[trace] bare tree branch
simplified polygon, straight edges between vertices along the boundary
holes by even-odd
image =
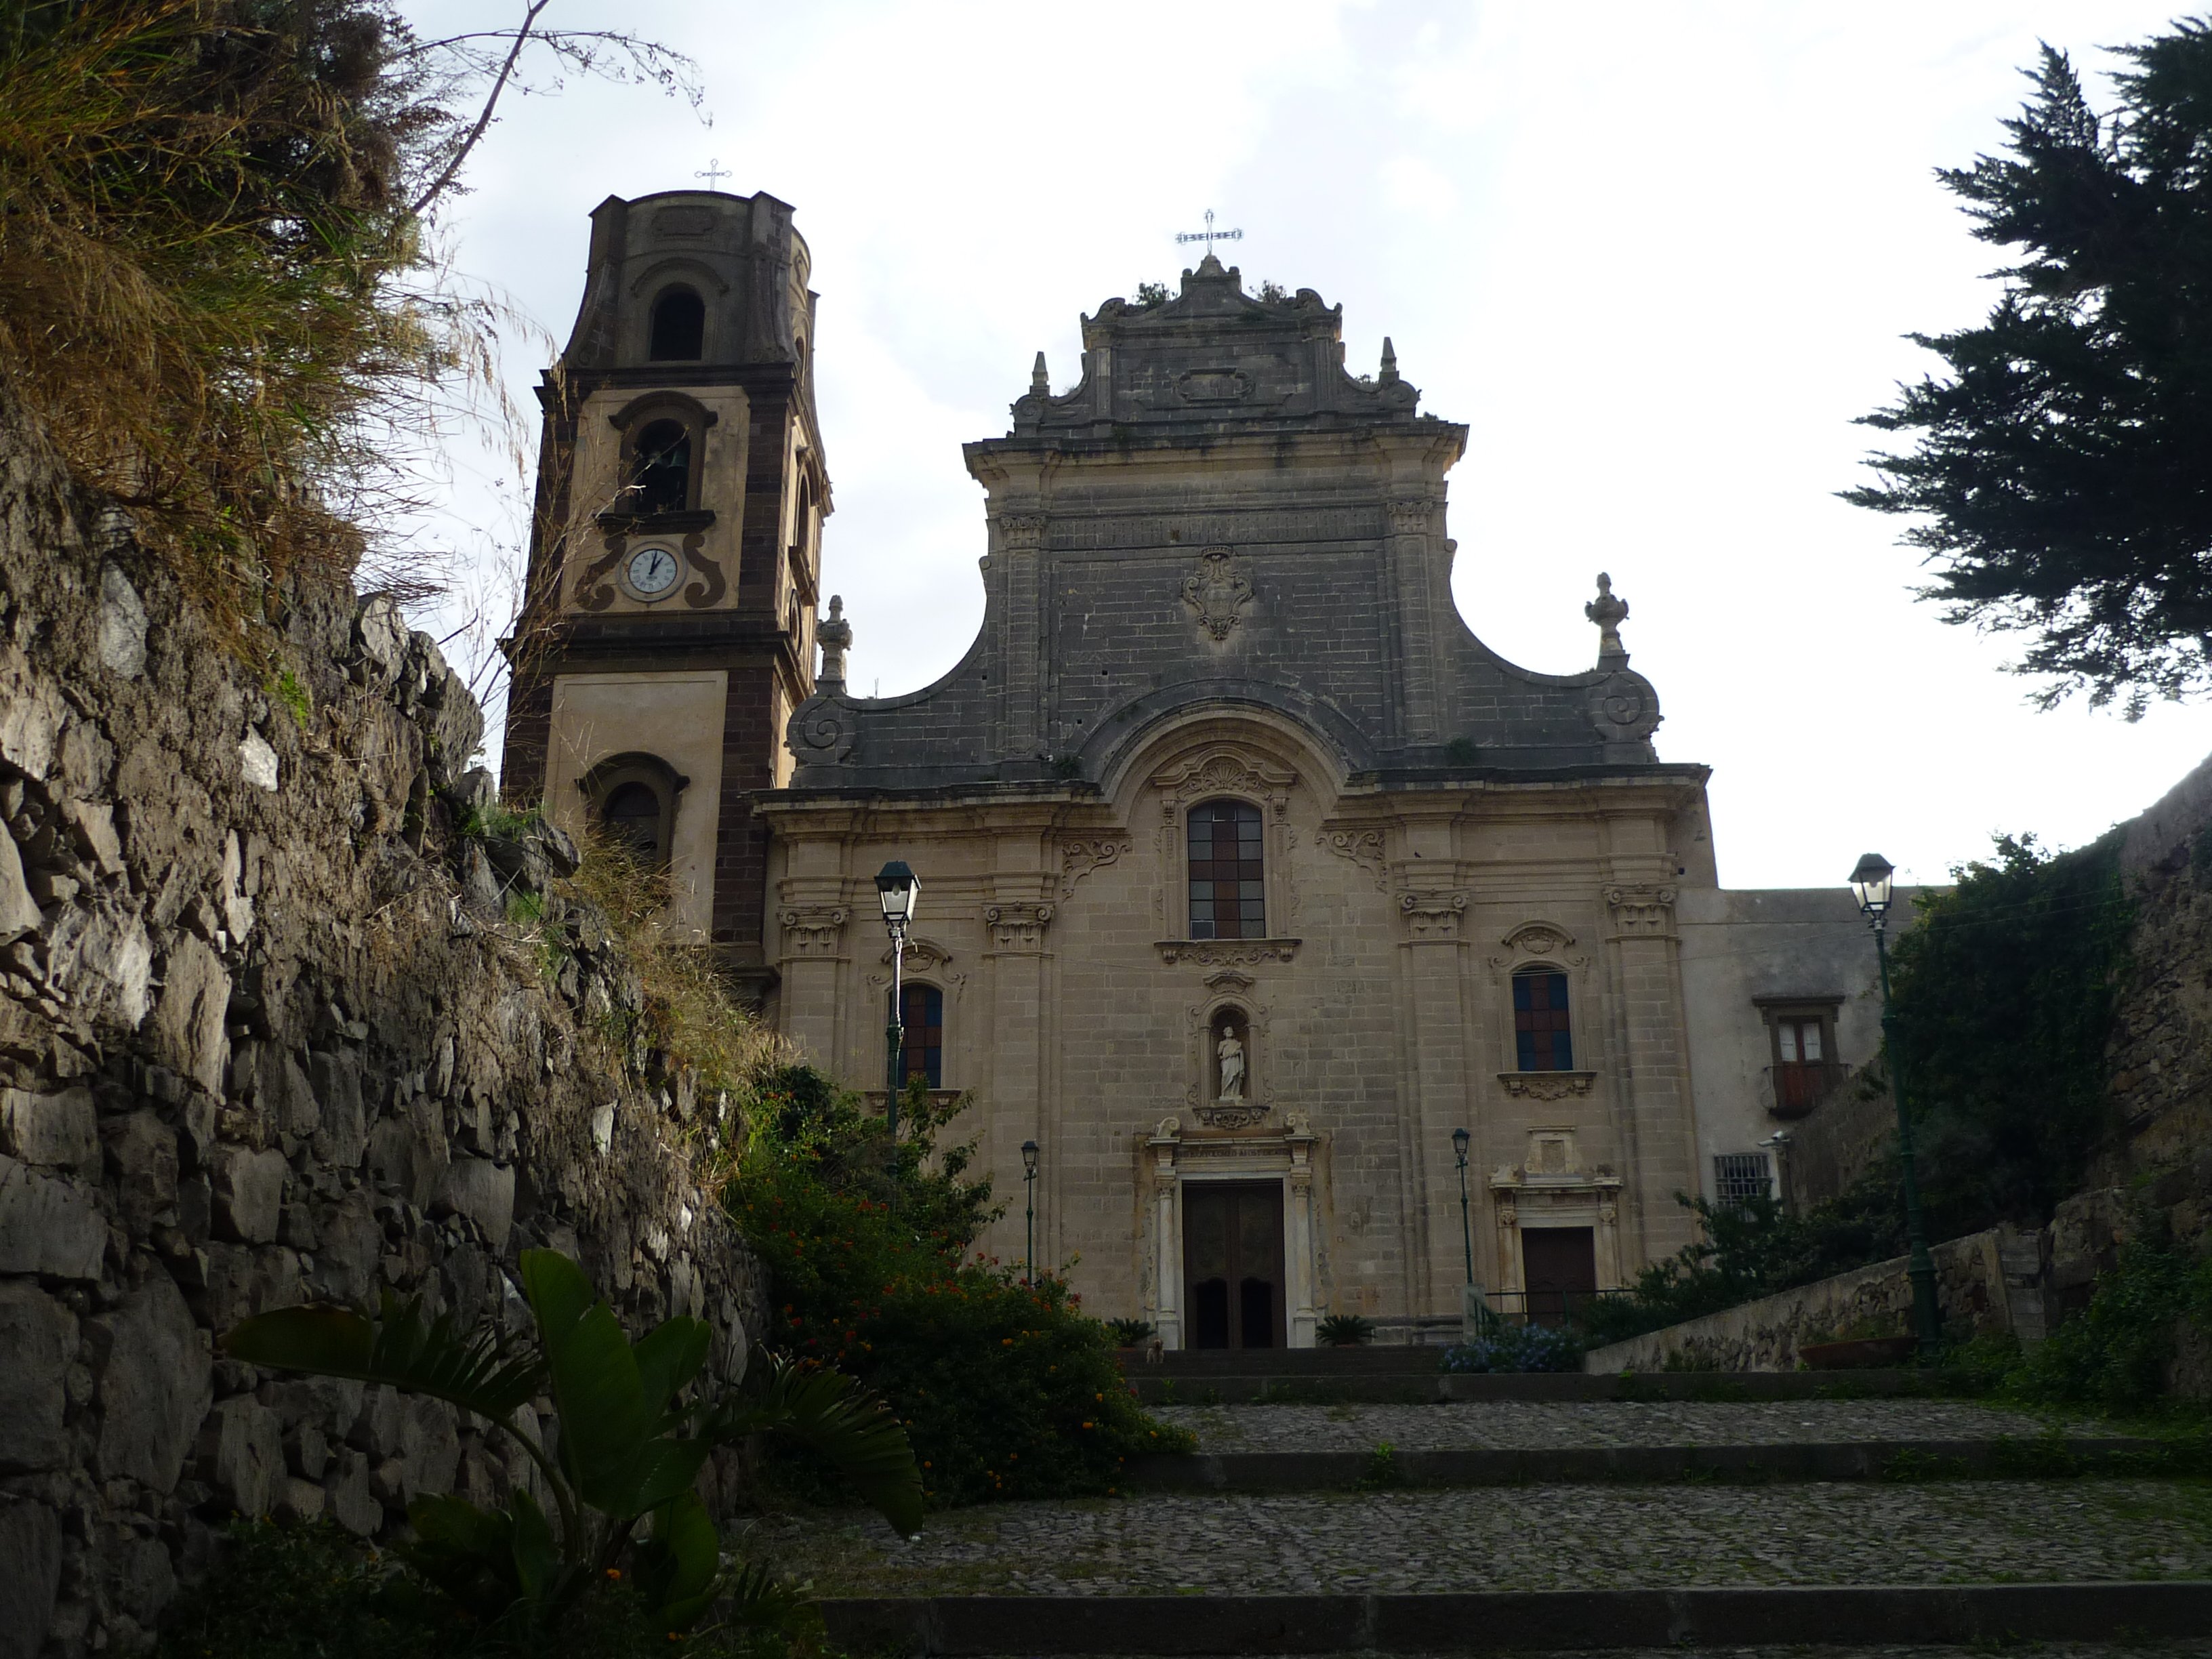
[[[499,72],[489,91],[479,117],[436,179],[410,205],[410,212],[418,216],[452,184],[464,162],[488,128],[497,103],[531,35],[536,19],[551,3],[551,0],[529,0],[525,17]]]

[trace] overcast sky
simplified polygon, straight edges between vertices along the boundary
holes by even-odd
[[[1195,262],[1172,238],[1215,209],[1243,273],[1340,301],[1352,370],[1371,371],[1388,334],[1425,411],[1469,425],[1469,451],[1449,478],[1457,605],[1474,631],[1513,661],[1550,673],[1592,666],[1597,635],[1581,612],[1601,568],[1632,607],[1623,637],[1662,700],[1662,758],[1709,763],[1722,880],[1731,886],[1836,884],[1869,848],[1925,880],[1983,853],[2001,830],[2075,846],[2146,806],[2212,749],[2212,704],[2159,705],[2136,726],[2076,702],[2042,714],[2004,665],[2015,642],[1942,624],[1893,521],[1839,502],[1875,434],[1850,422],[1935,363],[1901,336],[1972,324],[1987,312],[1998,252],[1979,243],[1931,170],[1996,147],[2040,38],[2095,70],[2174,14],[2133,1],[1909,3],[1212,3],[1133,7],[556,0],[548,21],[642,31],[699,60],[712,122],[649,90],[581,82],[505,108],[447,224],[454,258],[564,340],[580,293],[589,210],[601,198],[692,187],[719,161],[722,188],[788,200],[815,256],[818,386],[836,510],[825,532],[825,591],[842,593],[855,631],[852,682],[889,696],[927,684],[962,656],[981,617],[982,494],[962,469],[960,443],[1002,433],[1040,348],[1060,390],[1079,374],[1078,314]],[[487,469],[463,468],[451,498],[472,548],[512,543],[522,518]],[[426,27],[508,20],[520,7],[441,0],[412,7]],[[506,368],[518,392],[534,379],[547,347],[512,338]]]

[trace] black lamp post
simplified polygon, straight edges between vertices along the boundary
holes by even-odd
[[[1451,1132],[1458,1174],[1462,1225],[1463,1249],[1465,1258],[1466,1283],[1471,1287],[1474,1283],[1467,1176],[1471,1134],[1465,1127],[1459,1127]]]
[[[1034,1184],[1037,1177],[1039,1151],[1038,1144],[1032,1139],[1023,1142],[1020,1150],[1024,1170],[1025,1202],[1025,1234],[1024,1283],[1034,1286]]]
[[[1921,1364],[1932,1367],[1940,1358],[1941,1325],[1935,1274],[1917,1187],[1914,1145],[1906,1104],[1904,1052],[1894,1026],[1886,942],[1886,916],[1893,901],[1894,868],[1879,854],[1863,854],[1849,878],[1857,902],[1873,930],[1876,944],[1882,1002],[1881,1024],[1889,1060],[1892,1090],[1897,1112],[1900,1170],[1909,1243],[1909,1276],[1912,1285],[1916,1326]]]
[[[881,906],[891,942],[892,969],[890,1013],[887,1026],[887,1125],[892,1166],[896,1170],[898,1101],[902,1084],[902,959],[909,926],[918,898],[919,883],[910,867],[903,861],[895,860],[884,864],[876,878]]]

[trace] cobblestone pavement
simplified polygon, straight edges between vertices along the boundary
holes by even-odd
[[[1967,1402],[1910,1399],[1747,1402],[1462,1402],[1404,1405],[1247,1405],[1153,1407],[1152,1415],[1198,1433],[1201,1451],[1366,1450],[1386,1440],[1401,1451],[1485,1447],[1519,1449],[1698,1443],[1750,1444],[2039,1436],[2046,1426],[2041,1419]],[[2095,1431],[2083,1422],[2068,1426]]]
[[[1697,1647],[1686,1645],[1660,1650],[1610,1649],[1601,1650],[1604,1659],[1991,1659],[1991,1649],[1931,1645]],[[2129,1644],[2039,1642],[2018,1649],[2024,1659],[2212,1659],[2212,1640],[2187,1639]],[[1292,1659],[1291,1656],[1252,1656],[1245,1659]],[[1424,1656],[1394,1656],[1394,1659],[1425,1659]],[[1546,1659],[1559,1659],[1559,1650],[1553,1650]]]
[[[2200,1482],[2075,1480],[1776,1486],[1556,1486],[1353,1493],[1170,1496],[984,1506],[933,1516],[918,1541],[900,1540],[873,1516],[817,1513],[759,1522],[743,1547],[829,1595],[1411,1592],[1493,1589],[2093,1580],[2212,1577],[2212,1487]]]

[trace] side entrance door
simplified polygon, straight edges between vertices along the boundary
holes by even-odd
[[[1283,1189],[1279,1182],[1190,1182],[1184,1189],[1186,1308],[1189,1310],[1194,1348],[1265,1348],[1283,1346],[1285,1328]]]
[[[1522,1237],[1527,1316],[1531,1322],[1552,1325],[1562,1324],[1571,1310],[1595,1296],[1596,1279],[1594,1231],[1589,1228],[1524,1228]]]

